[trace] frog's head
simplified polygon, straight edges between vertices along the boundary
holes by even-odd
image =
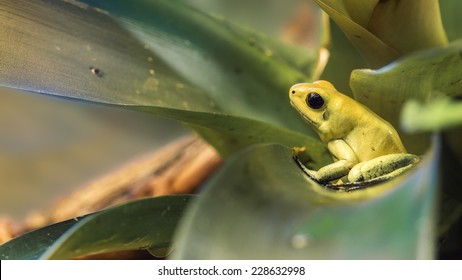
[[[342,95],[335,88],[331,83],[322,80],[311,83],[303,83],[292,86],[289,92],[290,104],[297,110],[304,120],[314,127],[322,138],[329,138],[335,129],[332,122],[337,122],[331,118],[335,116],[332,113],[340,106],[338,97]]]
[[[336,90],[332,84],[326,81],[317,81],[313,83],[302,83],[292,86],[289,92],[290,103],[300,114],[305,120],[316,128],[318,128],[329,119],[329,112],[328,108],[331,94],[331,92]]]

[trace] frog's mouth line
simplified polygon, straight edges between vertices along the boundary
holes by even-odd
[[[319,127],[319,124],[317,123],[305,116],[305,114],[298,109],[291,100],[290,103],[293,108],[294,107],[301,117],[306,121],[312,125],[317,128]]]

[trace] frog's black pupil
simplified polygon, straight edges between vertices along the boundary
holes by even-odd
[[[320,108],[324,105],[324,101],[322,97],[318,94],[314,92],[310,92],[307,97],[306,100],[307,105],[311,108],[315,109],[319,109]]]

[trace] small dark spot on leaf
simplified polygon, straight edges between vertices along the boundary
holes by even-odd
[[[462,50],[459,50],[459,55],[462,59]]]
[[[104,74],[101,69],[93,67],[94,66],[90,66],[89,69],[90,70],[92,74],[96,75],[96,76],[101,78],[101,76],[102,78]]]
[[[239,67],[235,67],[234,69],[234,73],[238,75],[242,73],[242,69]]]
[[[359,39],[363,39],[362,38],[360,35],[356,34],[353,36]]]

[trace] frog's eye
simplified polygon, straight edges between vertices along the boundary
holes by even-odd
[[[311,108],[313,109],[317,109],[321,108],[324,104],[324,100],[318,93],[314,92],[310,92],[307,96],[306,101],[307,105]]]

